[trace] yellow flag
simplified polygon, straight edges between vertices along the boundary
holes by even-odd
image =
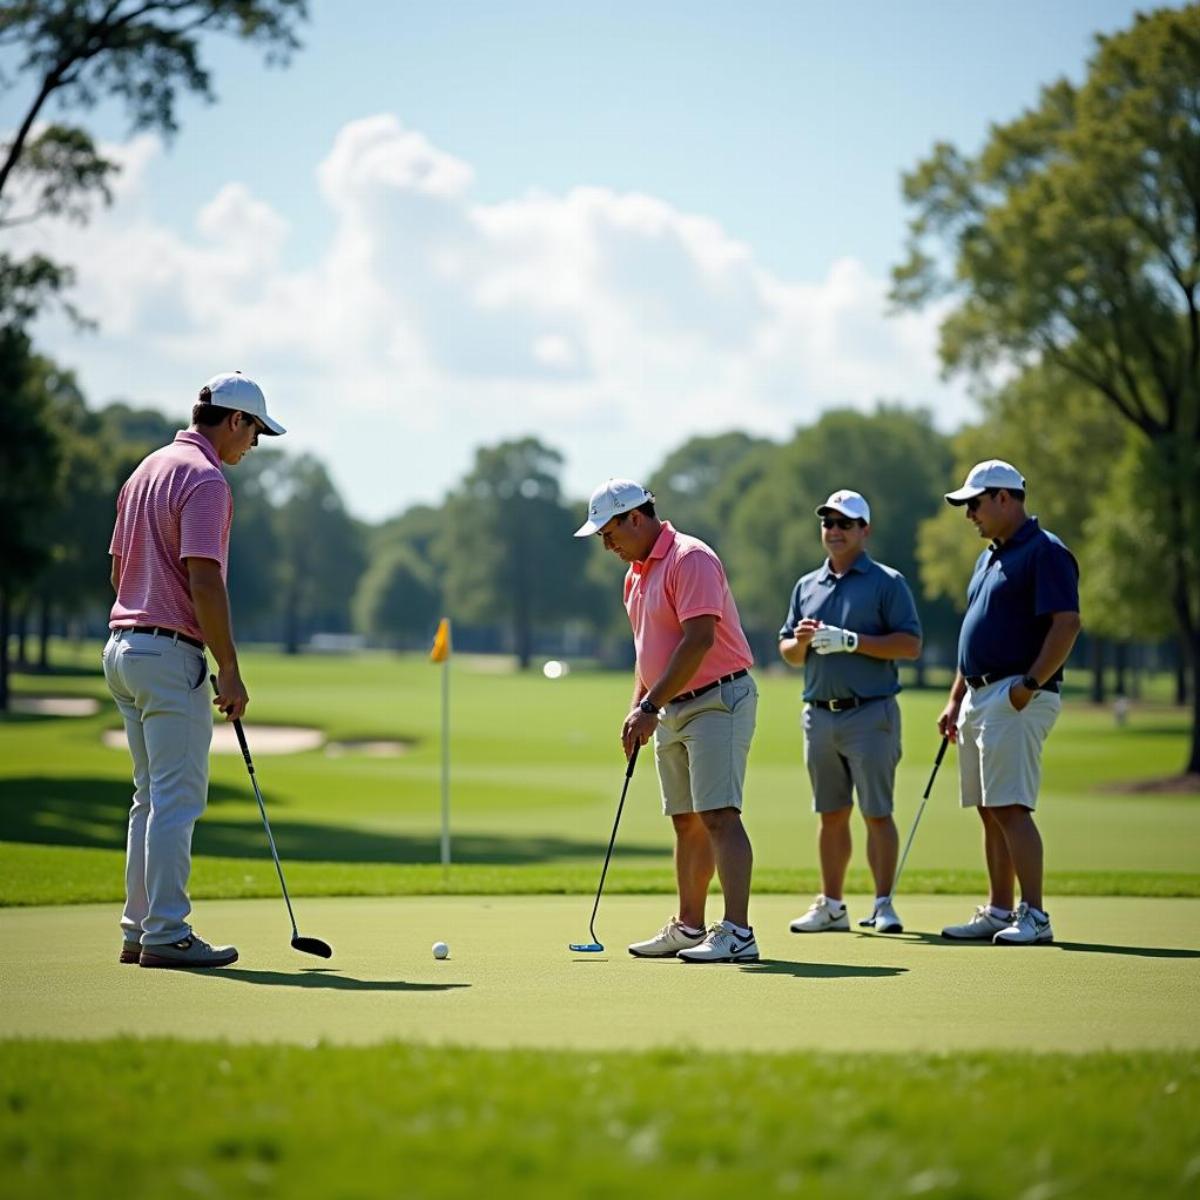
[[[440,621],[433,643],[430,655],[430,661],[436,663],[444,662],[449,658],[451,651],[451,630],[449,618],[443,617]]]

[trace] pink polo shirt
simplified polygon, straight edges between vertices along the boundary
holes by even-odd
[[[117,597],[110,614],[110,628],[147,625],[166,627],[203,641],[191,596],[185,558],[194,557],[216,560],[225,579],[233,511],[232,495],[213,445],[200,433],[185,431],[177,433],[173,443],[145,457],[119,492],[116,522],[108,552],[121,560]]]
[[[683,635],[682,621],[699,616],[716,615],[716,640],[692,678],[679,691],[691,691],[754,663],[722,565],[716,553],[701,540],[678,532],[666,521],[647,559],[631,564],[624,581],[624,600],[633,631],[639,680],[647,691],[658,682]]]

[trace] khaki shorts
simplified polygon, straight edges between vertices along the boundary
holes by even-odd
[[[958,717],[958,756],[962,807],[997,807],[1020,805],[1035,810],[1040,786],[1042,747],[1059,714],[1062,700],[1057,693],[1045,691],[1036,692],[1025,709],[1018,713],[1009,702],[1009,691],[1019,677],[1013,676],[967,692]]]
[[[883,818],[892,815],[895,774],[901,755],[901,714],[895,697],[884,697],[838,713],[807,705],[803,715],[806,764],[813,792],[813,808],[816,813],[828,813],[851,807],[855,793],[864,817]]]
[[[655,752],[665,816],[730,808],[742,809],[745,770],[756,721],[758,693],[753,679],[748,675],[722,684],[687,702],[665,706],[655,737]]]

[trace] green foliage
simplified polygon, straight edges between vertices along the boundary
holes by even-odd
[[[397,546],[376,555],[362,576],[353,601],[354,625],[359,631],[380,637],[394,644],[410,643],[431,635],[440,610],[441,598],[429,572],[406,546]]]

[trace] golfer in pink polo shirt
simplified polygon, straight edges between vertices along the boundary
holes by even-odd
[[[653,736],[664,811],[674,824],[679,911],[654,937],[628,946],[634,957],[677,957],[690,962],[755,962],[760,955],[747,917],[753,853],[741,819],[744,773],[756,720],[757,688],[748,672],[753,660],[720,559],[708,545],[675,529],[656,515],[653,496],[633,480],[610,479],[592,493],[587,519],[574,536],[596,535],[629,566],[624,583],[624,600],[633,631],[637,661],[632,707],[620,733],[626,756]],[[705,929],[705,903],[714,870],[719,874],[724,898],[724,919]]]
[[[121,921],[124,942],[119,961],[146,967],[216,968],[237,961],[235,947],[210,945],[191,931],[189,889],[193,825],[206,807],[213,704],[232,719],[243,716],[249,699],[239,668],[225,579],[233,511],[232,494],[220,467],[237,465],[262,435],[279,435],[286,431],[267,414],[265,397],[256,383],[237,372],[215,376],[200,391],[189,428],[140,463],[120,491],[110,548],[112,585],[116,593],[103,660],[106,682],[124,721],[136,785],[128,822],[125,905]],[[217,698],[211,699],[206,648],[217,665]]]

